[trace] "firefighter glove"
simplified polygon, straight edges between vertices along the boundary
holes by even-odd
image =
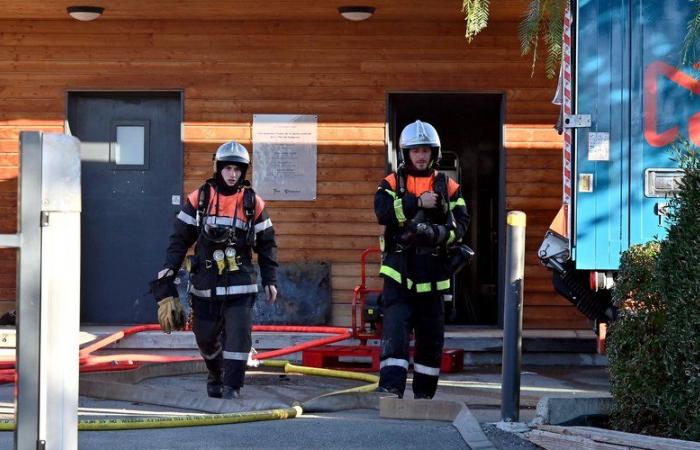
[[[438,245],[446,241],[448,235],[446,227],[441,225],[432,225],[424,223],[419,223],[410,225],[415,228],[415,245],[428,247]]]
[[[169,334],[174,330],[179,330],[183,328],[185,323],[184,313],[179,298],[175,297],[168,297],[158,301],[158,320],[161,328],[165,333]]]

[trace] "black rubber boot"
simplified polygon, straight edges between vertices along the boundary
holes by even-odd
[[[219,357],[211,360],[204,360],[209,372],[207,380],[207,393],[209,397],[216,398],[221,398],[223,387],[222,381],[223,375],[223,359]]]
[[[225,399],[237,399],[241,397],[240,390],[239,388],[235,388],[228,386],[223,386],[222,393],[222,398]]]
[[[403,399],[403,395],[398,388],[389,388],[380,386],[374,390],[374,392],[385,393],[396,395],[399,399]]]
[[[222,398],[223,385],[220,383],[212,383],[208,382],[207,385],[207,395],[212,398]]]
[[[426,394],[415,394],[414,392],[414,399],[432,399],[433,397],[433,396]]]

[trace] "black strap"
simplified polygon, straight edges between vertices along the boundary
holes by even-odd
[[[210,185],[208,181],[199,188],[197,210],[196,225],[198,228],[202,225],[202,221],[206,216],[208,212],[210,197]]]
[[[442,201],[446,201],[449,202],[449,196],[447,186],[447,177],[443,172],[438,172],[436,176],[435,175],[435,180],[433,185],[436,193],[440,196]]]
[[[243,204],[244,212],[248,226],[247,241],[251,248],[255,246],[256,240],[255,226],[254,222],[256,207],[256,196],[254,190],[250,187],[244,187]]]
[[[394,174],[395,178],[396,192],[397,198],[401,198],[405,195],[406,189],[406,177],[402,169],[403,166],[400,166]]]

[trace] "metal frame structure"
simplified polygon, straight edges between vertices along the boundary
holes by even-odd
[[[70,136],[37,132],[21,132],[20,138],[19,227],[16,235],[0,235],[0,247],[18,248],[17,297],[17,381],[15,449],[76,449],[77,444],[80,256],[80,221],[81,201],[80,178],[80,148],[78,140]]]

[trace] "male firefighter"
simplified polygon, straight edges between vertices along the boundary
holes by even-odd
[[[258,290],[255,270],[252,261],[252,249],[257,253],[262,281],[268,302],[273,303],[277,297],[276,280],[277,268],[275,234],[263,200],[253,192],[245,178],[250,161],[247,149],[234,140],[220,146],[214,156],[214,175],[188,196],[175,221],[164,266],[151,286],[158,305],[158,318],[161,328],[167,333],[184,325],[183,311],[173,281],[190,247],[195,243],[194,255],[187,258],[191,284],[189,290],[193,315],[192,326],[198,347],[208,369],[207,394],[211,397],[228,399],[239,398],[251,347],[252,309]]]
[[[468,257],[471,250],[464,246],[455,246],[464,235],[469,223],[469,218],[459,184],[435,169],[441,157],[440,140],[434,126],[418,120],[404,128],[400,136],[399,146],[404,158],[397,171],[391,173],[381,181],[375,196],[375,210],[379,223],[385,226],[380,274],[384,279],[382,298],[384,314],[379,386],[378,391],[394,393],[400,397],[404,394],[409,363],[409,344],[411,332],[415,330],[415,342],[413,390],[414,398],[432,399],[436,391],[444,339],[444,317],[443,296],[450,288],[451,276]]]

